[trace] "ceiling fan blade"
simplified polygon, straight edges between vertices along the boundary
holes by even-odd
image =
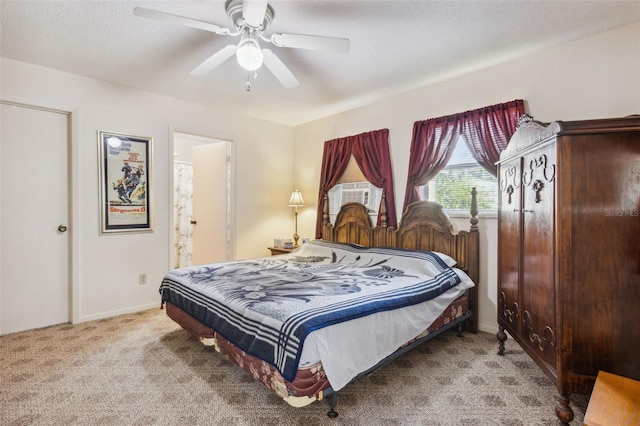
[[[268,0],[243,0],[243,4],[242,15],[245,22],[250,26],[254,28],[258,28],[263,24],[268,3]]]
[[[280,82],[285,88],[291,88],[299,85],[299,81],[296,78],[291,72],[284,64],[271,50],[267,49],[263,49],[263,62],[266,66],[274,75]]]
[[[135,16],[147,18],[166,22],[178,24],[211,32],[222,35],[229,34],[229,29],[210,23],[189,18],[139,7],[135,7],[134,12]]]
[[[192,70],[189,74],[196,76],[203,76],[208,74],[214,69],[220,65],[225,61],[235,54],[237,47],[236,45],[228,45],[217,52],[209,58]]]
[[[348,53],[350,49],[350,40],[345,38],[340,38],[308,35],[288,34],[273,34],[271,37],[271,41],[277,46],[281,47],[298,48],[341,53]]]

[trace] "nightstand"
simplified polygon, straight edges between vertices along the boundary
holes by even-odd
[[[294,248],[274,247],[268,247],[268,248],[271,252],[272,255],[276,255],[283,254],[291,253],[293,251],[297,249],[295,248]]]

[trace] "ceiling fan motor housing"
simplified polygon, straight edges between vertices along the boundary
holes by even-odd
[[[245,26],[249,26],[245,22],[243,18],[243,0],[228,0],[225,4],[225,9],[231,21],[238,30]],[[274,17],[274,13],[273,8],[269,5],[267,5],[262,26],[259,31],[264,31],[272,21]]]

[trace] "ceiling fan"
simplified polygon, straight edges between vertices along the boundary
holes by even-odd
[[[274,75],[285,88],[296,87],[300,83],[293,74],[272,50],[260,47],[260,41],[271,43],[278,47],[297,48],[342,53],[348,53],[350,48],[350,40],[345,38],[292,34],[273,34],[267,37],[264,33],[274,17],[274,12],[267,0],[227,0],[225,7],[226,12],[234,26],[233,30],[203,21],[144,8],[137,7],[133,10],[135,16],[153,19],[187,26],[226,36],[240,36],[240,41],[236,44],[229,44],[211,56],[191,71],[190,75],[201,76],[207,75],[228,59],[235,55],[240,66],[249,72],[245,87],[247,91],[251,90],[250,72],[258,69],[264,64]]]

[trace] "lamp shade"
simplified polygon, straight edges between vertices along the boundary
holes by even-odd
[[[296,189],[291,195],[288,206],[292,207],[305,206],[304,201],[302,196],[300,192]]]

